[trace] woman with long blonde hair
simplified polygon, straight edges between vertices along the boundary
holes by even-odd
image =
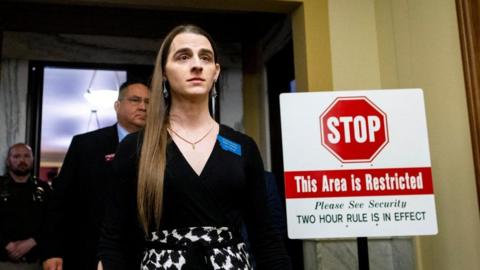
[[[120,146],[115,157],[116,183],[104,223],[99,249],[99,257],[104,269],[163,269],[255,269],[290,269],[290,263],[282,242],[272,228],[270,213],[267,207],[263,165],[257,146],[251,138],[217,122],[210,116],[208,101],[216,96],[215,84],[220,74],[220,67],[215,46],[210,36],[202,29],[193,25],[182,25],[173,29],[162,42],[156,61],[146,127],[144,131],[127,137]],[[244,226],[247,230],[250,248],[246,248],[245,237],[241,237],[240,231]]]

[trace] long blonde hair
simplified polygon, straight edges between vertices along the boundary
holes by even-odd
[[[210,35],[202,29],[194,25],[181,25],[174,28],[165,38],[159,50],[156,60],[151,89],[152,89],[146,123],[140,157],[137,190],[137,205],[139,220],[146,234],[153,230],[158,230],[162,216],[164,183],[164,179],[166,164],[166,152],[168,136],[167,130],[169,123],[170,96],[165,98],[163,92],[164,87],[168,88],[168,82],[164,80],[164,69],[166,64],[172,41],[178,34],[185,33],[193,33],[205,36],[210,42],[214,52],[215,63],[218,63],[216,47]]]

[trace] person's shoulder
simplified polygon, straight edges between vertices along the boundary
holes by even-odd
[[[128,134],[121,142],[120,145],[124,147],[131,148],[135,148],[135,149],[140,147],[143,141],[143,130],[142,130]]]
[[[225,125],[221,125],[219,135],[218,140],[222,149],[232,152],[240,156],[250,156],[247,154],[257,148],[255,141],[249,136],[243,133]]]
[[[98,137],[102,137],[102,136],[115,134],[116,130],[116,125],[111,125],[113,126],[109,126],[95,130],[88,132],[80,134],[75,135],[74,138],[79,139],[79,140],[84,139]]]
[[[10,178],[6,175],[0,175],[0,184],[4,184],[10,181],[9,180]]]
[[[121,141],[117,149],[114,159],[113,164],[113,168],[116,173],[120,175],[129,176],[127,179],[134,178],[136,173],[141,150],[141,144],[143,137],[143,132],[136,132],[128,135]]]
[[[106,127],[102,128],[92,131],[80,134],[74,135],[71,142],[71,146],[74,146],[78,148],[80,146],[84,146],[96,144],[100,141],[108,141],[118,139],[116,128],[116,125]]]
[[[115,159],[120,158],[123,160],[127,159],[128,160],[134,159],[138,159],[140,155],[141,148],[143,139],[143,131],[139,131],[127,135],[120,143],[117,149],[117,153],[116,154]]]
[[[253,139],[249,136],[224,124],[220,124],[220,129],[219,136],[223,137],[230,140],[240,144],[250,143]]]

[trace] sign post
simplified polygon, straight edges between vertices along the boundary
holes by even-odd
[[[437,233],[437,228],[427,130],[423,94],[420,89],[406,89],[402,90],[383,90],[336,92],[296,93],[282,94],[280,99],[283,149],[288,233],[291,239],[305,239],[358,237],[358,246],[366,246],[366,237],[375,236],[385,236],[428,235]]]

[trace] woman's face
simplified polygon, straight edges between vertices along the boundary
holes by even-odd
[[[191,33],[180,33],[172,41],[164,70],[164,76],[168,81],[172,97],[178,96],[190,97],[208,94],[219,74],[220,70],[220,66],[215,62],[213,49],[208,39],[202,35]]]

